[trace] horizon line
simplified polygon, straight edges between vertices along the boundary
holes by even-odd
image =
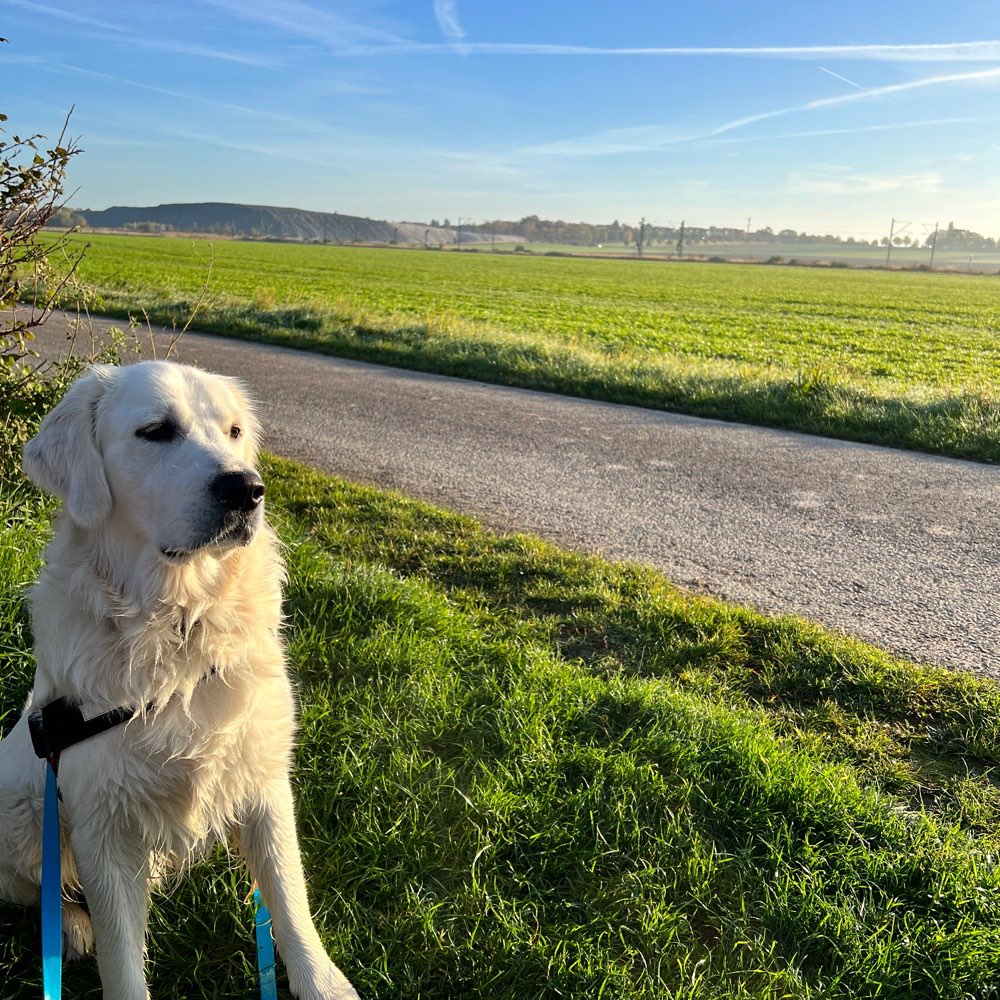
[[[200,201],[169,201],[146,205],[111,205],[103,209],[76,207],[68,204],[63,206],[67,211],[82,213],[99,213],[115,210],[130,210],[160,208],[214,206],[229,206],[239,208],[257,208],[360,219],[365,221],[425,226],[442,230],[457,231],[460,227],[456,224],[439,223],[435,226],[430,222],[402,218],[392,219],[300,207],[292,205],[272,205],[257,203],[223,201],[215,199]],[[543,218],[535,212],[516,219],[490,218],[485,216],[479,221],[463,217],[463,226],[476,227],[486,226],[492,223],[518,223],[533,218],[543,223],[563,223],[569,225],[587,225],[597,227],[610,227],[617,224],[624,228],[635,228],[639,223],[623,222],[615,219],[610,222],[591,222],[581,219],[574,222],[567,219]],[[721,230],[739,232],[747,232],[744,226],[688,223],[684,222],[685,230]],[[804,232],[809,236],[822,239],[830,235],[839,240],[854,239],[864,239],[870,243],[870,238],[838,235],[834,233],[808,233],[804,229],[794,230],[799,235]],[[678,231],[679,222],[647,220],[645,224],[651,228]],[[787,226],[776,232],[766,224],[750,231],[750,235],[770,230],[773,235],[792,228]],[[974,233],[989,238],[987,234],[961,226],[954,226],[957,231]],[[913,225],[931,225],[923,220],[914,220]],[[206,236],[222,234],[205,233]],[[534,242],[525,238],[524,242]]]

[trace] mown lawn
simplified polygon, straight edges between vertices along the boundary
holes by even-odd
[[[1000,459],[1000,286],[997,277],[623,260],[600,260],[463,253],[132,237],[94,236],[79,272],[91,310],[181,326],[194,316],[194,328],[408,367],[498,382],[994,461]]]
[[[776,620],[678,591],[653,571],[565,553],[532,537],[493,535],[471,520],[270,458],[264,473],[290,567],[288,641],[302,700],[302,735],[295,781],[311,891],[330,951],[367,998],[723,998],[990,997],[1000,989],[1000,878],[995,864],[1000,816],[1000,690],[971,676],[910,665],[795,620]],[[151,921],[152,989],[157,996],[243,998],[255,993],[247,884],[230,861],[218,856],[177,889],[157,897]],[[36,572],[49,505],[4,487],[5,528],[0,543],[0,719],[11,725],[32,670],[23,589]],[[0,905],[0,993],[11,1000],[38,996],[40,987],[36,914]],[[90,961],[67,971],[67,997],[99,997],[95,965]]]

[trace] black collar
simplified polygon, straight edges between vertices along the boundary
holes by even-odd
[[[127,722],[137,713],[135,708],[120,707],[86,720],[80,707],[71,703],[66,697],[55,700],[29,714],[28,724],[33,748],[37,756],[49,760],[54,770],[58,769],[59,754],[68,748]]]
[[[28,720],[29,730],[34,751],[39,758],[48,759],[57,772],[60,753],[77,744],[130,721],[138,710],[133,707],[120,707],[88,719],[84,717],[80,706],[72,703],[67,697],[61,697],[30,713]],[[199,683],[203,683],[217,673],[217,667],[212,666]],[[153,702],[147,705],[147,711],[156,707]]]

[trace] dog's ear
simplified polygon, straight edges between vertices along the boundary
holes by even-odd
[[[23,468],[27,476],[38,486],[62,499],[69,514],[76,522],[85,527],[95,527],[111,513],[112,500],[96,438],[96,418],[98,405],[114,369],[105,365],[93,365],[84,376],[75,381],[59,403],[45,418],[37,435],[25,445],[23,453]]]

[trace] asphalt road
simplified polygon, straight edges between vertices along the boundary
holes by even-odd
[[[179,359],[244,379],[260,402],[268,449],[352,480],[394,489],[479,518],[494,529],[531,532],[566,546],[657,566],[677,584],[774,613],[793,613],[864,639],[904,657],[1000,675],[997,535],[1000,468],[888,449],[433,376],[190,333],[180,340]],[[38,346],[50,356],[65,349],[67,320],[56,315],[39,331]],[[95,320],[98,334],[111,323]]]

